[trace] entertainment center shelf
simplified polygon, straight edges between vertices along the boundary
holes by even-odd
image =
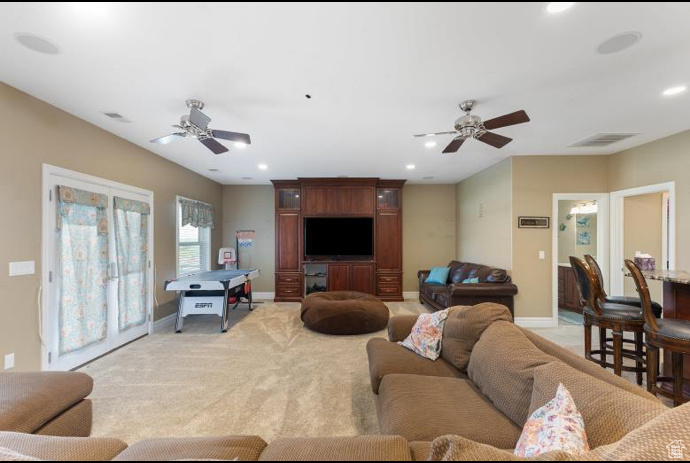
[[[276,302],[298,302],[314,291],[356,291],[375,295],[386,301],[402,301],[402,190],[405,180],[384,180],[373,178],[311,178],[294,180],[274,180],[276,224]],[[321,255],[332,250],[334,252],[365,252],[371,256]]]

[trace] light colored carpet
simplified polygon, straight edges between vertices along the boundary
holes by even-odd
[[[93,436],[113,436],[130,443],[151,438],[184,436],[259,435],[269,442],[281,437],[302,436],[349,436],[378,433],[374,396],[371,391],[365,347],[370,338],[387,336],[385,332],[362,336],[339,337],[316,334],[304,328],[299,317],[299,304],[264,303],[251,313],[242,308],[233,314],[233,326],[227,334],[220,334],[218,317],[198,317],[187,320],[183,334],[167,332],[152,335],[125,347],[81,369],[95,379]],[[393,315],[417,314],[427,312],[420,303],[389,303]]]

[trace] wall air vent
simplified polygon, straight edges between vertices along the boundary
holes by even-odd
[[[123,123],[130,123],[132,122],[120,114],[115,112],[104,112],[104,115],[116,121]]]
[[[570,147],[606,147],[611,145],[638,135],[638,133],[599,133],[574,144]]]

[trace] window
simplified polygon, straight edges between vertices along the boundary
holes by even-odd
[[[211,270],[211,228],[206,227],[202,228],[197,228],[190,225],[182,226],[182,217],[180,199],[183,199],[178,196],[177,203],[177,261],[178,277]]]

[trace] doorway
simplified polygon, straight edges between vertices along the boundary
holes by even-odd
[[[631,281],[625,277],[623,270],[623,260],[638,257],[652,261],[656,270],[676,270],[676,191],[675,182],[666,183],[618,191],[611,193],[611,262],[620,265],[611,265],[611,294],[636,296],[636,292]],[[660,282],[649,281],[653,299],[660,302],[663,298]]]
[[[605,275],[608,271],[609,215],[609,196],[606,192],[596,194],[554,194],[553,199],[553,260],[552,264],[553,302],[553,326],[558,326],[561,322],[569,324],[580,324],[582,309],[578,288],[570,263],[570,256],[581,258],[588,254],[597,259]]]
[[[153,193],[148,191],[51,166],[44,165],[43,188],[43,287],[41,323],[43,348],[43,370],[65,371],[74,369],[149,333],[152,327],[153,289]]]

